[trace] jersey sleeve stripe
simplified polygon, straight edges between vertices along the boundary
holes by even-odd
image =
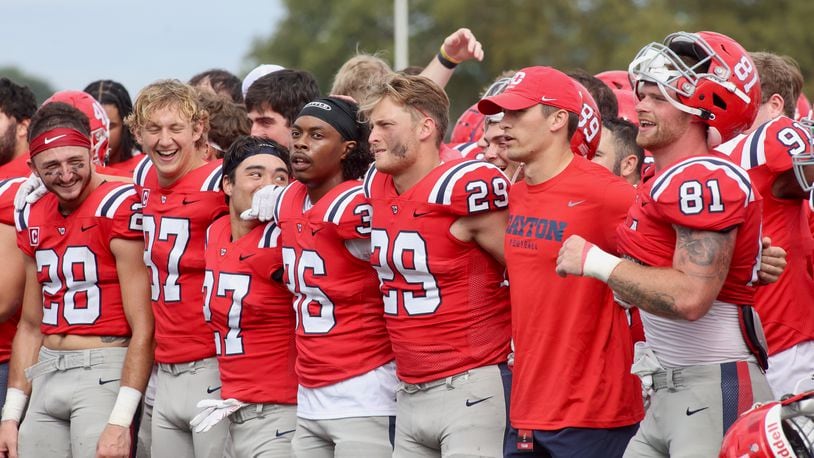
[[[370,198],[371,194],[371,187],[374,176],[376,173],[375,165],[371,165],[364,178],[363,186],[365,195],[366,198]]]
[[[112,219],[122,202],[128,197],[137,194],[133,185],[124,185],[115,188],[110,191],[102,198],[98,207],[95,213],[95,216],[101,216]]]
[[[222,166],[216,167],[204,181],[204,185],[202,186],[201,191],[220,191],[220,184],[222,176]]]
[[[273,217],[275,221],[279,222],[279,218],[282,203],[285,197],[292,187],[292,183],[285,187],[278,198],[273,211]]]
[[[0,181],[0,195],[4,194],[10,188],[16,183],[20,183],[27,180],[27,178],[22,177],[18,178],[11,178]]]
[[[360,186],[354,186],[341,194],[334,199],[329,206],[322,221],[334,223],[338,225],[347,207],[355,196],[363,192]]]
[[[275,224],[273,221],[268,223],[264,229],[262,236],[258,244],[258,248],[272,248],[277,246],[277,242],[279,238],[280,231],[276,223]]]
[[[749,144],[749,163],[743,168],[750,169],[766,163],[765,146],[765,134],[767,126],[773,122],[771,122],[762,124],[755,132],[752,133],[747,141]]]
[[[711,157],[698,157],[685,160],[673,166],[657,179],[651,190],[651,197],[656,202],[660,196],[669,186],[673,178],[674,178],[686,169],[694,165],[700,165],[710,170],[721,170],[728,176],[734,180],[747,198],[744,200],[744,207],[755,200],[755,196],[752,189],[751,182],[747,174],[733,163],[725,160]]]
[[[28,223],[30,212],[31,204],[27,204],[24,206],[22,211],[15,211],[15,224],[18,231],[26,230],[28,227]]]
[[[471,171],[481,167],[490,165],[482,161],[470,160],[457,165],[446,171],[439,178],[433,188],[429,195],[428,202],[433,203],[447,205],[451,204],[451,195],[456,183],[462,176]]]
[[[144,186],[145,181],[148,170],[152,167],[153,164],[148,155],[144,155],[146,156],[139,162],[134,171],[134,183],[140,186]]]

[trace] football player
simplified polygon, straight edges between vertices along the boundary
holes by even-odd
[[[251,206],[252,193],[267,184],[286,185],[289,179],[288,151],[275,142],[254,137],[240,137],[231,146],[224,157],[222,186],[228,202],[229,214],[214,221],[207,230],[204,315],[214,332],[216,352],[218,356],[223,401],[205,402],[198,428],[205,430],[230,413],[230,432],[235,454],[239,457],[270,456],[288,456],[291,451],[291,438],[296,425],[297,380],[294,371],[296,352],[294,342],[295,314],[291,306],[292,296],[284,284],[280,232],[276,224],[242,220],[239,215]]]
[[[616,251],[616,226],[621,223],[633,200],[634,188],[573,150],[572,141],[580,126],[580,118],[586,106],[578,84],[561,72],[549,67],[529,67],[517,72],[504,93],[481,101],[478,108],[490,116],[503,112],[499,123],[510,160],[524,163],[525,179],[514,184],[510,194],[508,227],[505,232],[504,248],[510,285],[515,356],[512,377],[511,415],[512,435],[505,445],[504,456],[605,457],[621,456],[643,415],[640,391],[636,378],[629,373],[632,356],[627,320],[623,309],[614,304],[611,289],[592,279],[573,278],[564,280],[556,276],[554,260],[563,240],[574,233],[589,237],[608,250]],[[597,146],[580,150],[590,157]]]
[[[251,123],[251,135],[272,140],[288,148],[290,144],[290,129],[301,108],[307,103],[319,96],[319,87],[312,74],[306,71],[291,69],[281,69],[258,78],[248,89],[245,100],[246,107]]]
[[[615,175],[621,177],[634,187],[640,182],[642,165],[644,160],[644,151],[635,141],[638,129],[636,125],[622,118],[603,120],[602,135],[595,155],[592,161],[606,168]]]
[[[4,260],[3,277],[0,281],[7,286],[0,293],[0,404],[4,403],[8,376],[8,363],[10,359],[12,342],[20,315],[20,308],[25,275],[22,255],[16,243],[16,232],[14,228],[13,198],[21,182],[20,177],[26,177],[31,173],[27,164],[28,156],[28,142],[27,137],[30,120],[36,110],[36,100],[29,87],[19,85],[6,78],[0,78],[0,181],[0,211],[0,259]]]
[[[812,151],[812,140],[809,130],[793,119],[803,80],[799,68],[778,55],[764,52],[750,53],[759,75],[762,97],[757,117],[746,133],[717,148],[730,155],[731,159],[749,172],[753,184],[763,198],[763,233],[771,238],[773,244],[784,248],[787,252],[787,269],[777,282],[757,289],[754,303],[764,325],[769,355],[769,368],[766,374],[776,398],[795,393],[796,383],[814,374],[814,316],[811,312],[811,306],[814,302],[814,282],[808,269],[814,243],[806,218],[805,203],[809,197],[804,187],[810,186],[804,178],[802,185],[795,177],[794,157],[811,157]],[[800,167],[802,178],[814,176],[814,165]]]
[[[500,457],[506,428],[506,405],[510,327],[508,290],[503,284],[502,234],[506,224],[509,181],[497,167],[482,161],[458,160],[440,163],[439,150],[448,125],[448,97],[435,83],[421,76],[394,75],[373,90],[363,110],[371,128],[370,143],[376,162],[364,179],[364,190],[372,207],[371,260],[378,273],[388,333],[393,346],[400,383],[397,392],[397,417],[394,456],[486,455]]]
[[[759,338],[759,320],[752,310],[760,255],[760,197],[746,172],[727,158],[709,151],[710,142],[730,139],[753,124],[760,102],[760,80],[750,56],[732,38],[713,32],[669,34],[663,42],[646,45],[629,66],[638,98],[639,131],[636,142],[654,154],[655,176],[641,185],[624,224],[618,227],[620,258],[574,234],[564,242],[557,260],[557,272],[562,275],[586,275],[607,283],[622,302],[639,307],[648,343],[638,343],[633,370],[653,392],[650,407],[624,456],[716,456],[724,434],[735,419],[755,402],[768,400],[773,396],[763,373],[766,355]]]
[[[149,306],[148,272],[141,261],[144,246],[141,231],[140,204],[133,186],[104,181],[94,170],[88,118],[74,107],[56,102],[44,105],[32,119],[29,130],[31,170],[40,178],[51,193],[17,213],[18,244],[25,254],[26,286],[23,313],[14,343],[7,400],[4,407],[0,437],[0,451],[16,456],[37,456],[131,456],[131,425],[152,367],[153,319]],[[29,393],[31,397],[24,421],[17,432]]]
[[[391,435],[396,411],[394,390],[396,385],[394,358],[385,327],[377,276],[370,263],[370,227],[371,209],[364,197],[359,180],[372,160],[367,141],[367,129],[357,121],[357,104],[341,98],[318,98],[304,106],[293,124],[291,164],[296,180],[283,193],[274,212],[281,229],[286,283],[293,294],[297,320],[296,340],[298,349],[297,372],[299,380],[297,426],[293,441],[294,455],[302,457],[351,456],[389,456],[392,452]]]
[[[206,162],[203,157],[207,142],[203,134],[207,114],[200,106],[194,89],[176,80],[162,80],[144,87],[137,98],[133,113],[125,120],[147,156],[135,170],[134,181],[143,205],[144,259],[151,273],[151,298],[155,319],[155,359],[159,366],[152,422],[152,456],[177,458],[181,456],[222,457],[228,426],[224,421],[205,433],[193,432],[189,423],[198,412],[197,401],[208,398],[219,399],[221,385],[212,334],[202,314],[204,275],[204,248],[206,229],[216,219],[228,212],[221,189],[221,160]]]

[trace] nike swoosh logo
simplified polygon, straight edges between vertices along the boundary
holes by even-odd
[[[296,430],[294,429],[290,430],[289,430],[281,432],[278,430],[276,430],[276,437],[281,437],[287,434],[293,433]]]
[[[98,381],[99,385],[103,385],[114,382],[121,380],[117,378],[118,379],[102,380],[100,377]]]
[[[313,236],[324,228],[320,227],[320,228],[314,229],[311,230],[312,234],[312,236]]]
[[[554,98],[551,98],[546,96],[542,96],[541,99],[542,102],[548,102],[555,101],[558,99]]]
[[[81,231],[84,232],[98,225],[96,224],[91,225],[86,227],[84,226],[81,227]]]
[[[584,202],[585,202],[585,200],[581,200],[579,201],[569,201],[568,203],[568,207],[573,207],[578,205]]]
[[[686,414],[688,416],[690,416],[707,409],[710,407],[705,407],[695,410],[691,410],[688,408],[687,407]]]
[[[239,260],[242,261],[251,257],[255,255],[257,253],[250,253],[252,254],[243,255],[239,255]]]
[[[68,134],[63,134],[55,137],[49,138],[46,137],[44,140],[44,144],[49,144],[57,140],[66,136]]]
[[[221,386],[219,386],[214,388],[208,387],[207,388],[207,393],[210,394],[221,389]]]
[[[414,210],[413,215],[415,217],[420,217],[428,214],[431,213],[430,211],[420,212]]]
[[[185,197],[182,201],[182,204],[185,205],[191,204],[200,201],[198,200],[187,200]]]
[[[466,406],[469,407],[478,404],[487,400],[491,399],[494,396],[490,396],[485,398],[473,401],[470,401],[468,398],[466,401]]]

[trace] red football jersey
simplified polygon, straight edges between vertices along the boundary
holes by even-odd
[[[509,181],[498,168],[482,161],[458,160],[441,164],[410,189],[398,195],[391,176],[371,169],[365,178],[365,192],[373,208],[371,240],[372,244],[371,262],[378,272],[387,326],[396,359],[398,377],[409,383],[420,383],[452,375],[477,367],[505,362],[509,352],[510,320],[508,289],[504,285],[504,267],[474,242],[461,242],[448,231],[451,225],[460,217],[507,209]]]
[[[804,341],[814,340],[814,313],[810,313],[814,300],[814,280],[809,269],[813,241],[806,213],[807,204],[797,199],[781,199],[772,195],[772,187],[778,176],[792,169],[792,156],[811,150],[811,136],[806,128],[788,117],[782,116],[763,124],[750,134],[739,141],[730,154],[732,160],[748,171],[754,187],[763,198],[763,233],[771,238],[773,245],[783,247],[787,253],[787,267],[777,282],[756,289],[755,306],[761,318],[771,355]]]
[[[232,241],[230,217],[226,215],[218,219],[209,227],[206,245],[206,267],[204,286],[206,301],[203,314],[214,334],[224,399],[231,398],[253,403],[297,404],[297,381],[294,369],[296,354],[294,339],[295,315],[291,306],[292,295],[282,282],[282,261],[278,230],[274,222],[259,226],[235,242]]]
[[[33,173],[27,163],[30,158],[28,153],[26,153],[18,156],[0,167],[0,179],[20,177],[27,177]]]
[[[525,429],[554,430],[569,427],[596,428],[614,428],[634,424],[643,417],[639,379],[629,373],[632,362],[630,331],[625,310],[614,302],[612,290],[604,283],[589,277],[560,277],[555,272],[557,256],[564,241],[571,235],[579,235],[607,251],[615,253],[617,249],[616,227],[622,223],[635,195],[634,188],[602,167],[576,155],[571,163],[558,175],[543,183],[530,186],[524,182],[514,183],[510,194],[509,219],[504,243],[512,306],[512,324],[515,352],[510,414],[512,427]]]
[[[727,277],[717,299],[723,302],[740,305],[754,305],[754,283],[757,279],[761,246],[761,197],[754,188],[747,173],[724,156],[711,154],[683,159],[659,172],[651,179],[641,184],[624,224],[618,227],[619,252],[645,265],[657,267],[672,267],[676,241],[676,232],[673,225],[704,231],[724,231],[737,226],[738,230],[732,259]]]
[[[190,172],[168,187],[159,187],[157,175],[149,158],[145,158],[134,173],[134,181],[143,205],[143,224],[145,244],[145,264],[150,268],[152,288],[151,297],[155,319],[156,363],[177,363],[194,361],[215,356],[212,334],[206,323],[202,312],[204,299],[202,290],[205,266],[204,253],[206,229],[218,217],[227,212],[224,196],[220,189],[221,175],[221,161],[210,162]]]
[[[61,216],[56,195],[49,193],[33,204],[27,206],[17,215],[18,245],[23,252],[35,260],[43,296],[43,316],[41,330],[43,334],[101,335],[106,336],[129,336],[131,332],[123,311],[119,277],[116,268],[116,261],[109,247],[110,240],[117,238],[134,240],[142,239],[140,220],[140,204],[134,186],[125,184],[106,182],[93,191],[79,207],[67,216]]]
[[[127,174],[126,176],[132,176],[135,170],[142,162],[146,156],[142,153],[135,153],[131,158],[121,162],[107,165],[107,168],[116,169]]]
[[[361,187],[357,181],[347,181],[335,187],[310,208],[306,186],[299,182],[291,183],[279,199],[275,214],[282,232],[282,251],[286,282],[294,297],[293,305],[297,315],[296,335],[298,358],[296,367],[300,384],[310,389],[333,384],[363,374],[394,359],[382,314],[382,301],[378,289],[378,279],[368,260],[353,256],[346,246],[346,241],[369,238],[371,209],[364,197]]]
[[[9,178],[0,180],[0,224],[14,226],[14,215],[15,215],[13,203],[15,195],[20,185],[27,178]],[[9,361],[11,356],[12,343],[21,314],[21,307],[19,307],[16,313],[4,322],[0,324],[0,364]],[[5,166],[0,167],[0,176],[2,176],[6,170]],[[22,292],[19,297],[22,299]]]

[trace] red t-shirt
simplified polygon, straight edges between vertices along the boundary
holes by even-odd
[[[212,334],[204,319],[202,311],[204,300],[202,290],[205,266],[204,253],[206,229],[218,217],[228,212],[221,189],[221,160],[207,163],[187,174],[168,187],[160,187],[155,169],[146,157],[134,172],[134,181],[143,205],[143,225],[145,244],[145,263],[151,271],[151,297],[155,319],[156,363],[176,363],[189,362],[215,356]]]
[[[332,189],[310,208],[306,186],[299,182],[291,183],[279,200],[275,215],[281,229],[286,284],[294,296],[294,308],[297,314],[296,342],[298,351],[297,372],[301,386],[312,388],[333,384],[366,373],[394,359],[382,314],[382,300],[378,290],[377,276],[367,259],[360,259],[349,252],[345,241],[368,239],[370,231],[369,223],[371,210],[363,195],[361,187],[357,181],[347,181]]]
[[[811,309],[814,302],[814,279],[809,268],[814,243],[806,213],[807,202],[796,199],[779,199],[772,194],[772,187],[778,176],[792,170],[792,155],[811,152],[811,138],[806,128],[788,117],[781,116],[762,125],[753,132],[740,140],[730,154],[730,158],[748,172],[754,187],[763,198],[763,234],[770,237],[773,245],[783,247],[787,253],[787,267],[777,282],[757,288],[755,299],[755,306],[761,318],[769,347],[770,356],[801,342],[814,340],[814,314]]]
[[[524,182],[514,183],[510,194],[509,219],[504,244],[511,295],[513,336],[515,344],[515,358],[510,413],[512,426],[525,429],[554,430],[569,427],[596,428],[613,428],[634,424],[643,418],[640,383],[630,372],[632,352],[628,322],[624,309],[614,302],[612,291],[601,281],[587,277],[560,277],[555,273],[557,255],[564,241],[571,235],[579,235],[608,252],[616,253],[616,227],[622,223],[635,194],[634,188],[605,169],[579,156],[575,156],[570,164],[558,175],[543,183],[531,186]]]
[[[754,305],[755,280],[759,269],[761,216],[761,197],[754,188],[747,173],[724,156],[711,154],[690,157],[679,161],[659,172],[651,179],[640,185],[635,202],[628,214],[624,224],[618,227],[619,252],[647,266],[672,267],[676,241],[676,232],[673,225],[704,231],[724,231],[734,227],[738,229],[733,255],[728,274],[717,299],[723,302],[739,305]]]
[[[297,381],[294,369],[296,354],[294,339],[295,316],[291,304],[291,294],[282,282],[282,265],[279,231],[274,223],[258,226],[237,241],[232,241],[230,218],[227,214],[209,226],[206,247],[206,267],[204,286],[206,301],[203,314],[214,334],[222,387],[222,398],[234,398],[244,402],[259,403],[296,404],[297,392]]]
[[[57,197],[50,192],[33,204],[27,206],[17,215],[18,245],[23,252],[35,260],[38,272],[37,277],[42,287],[43,303],[42,334],[96,335],[109,336],[129,336],[131,331],[123,311],[119,276],[116,267],[116,260],[110,249],[110,241],[117,238],[135,240],[142,239],[140,223],[140,203],[133,185],[107,182],[95,189],[77,209],[67,216],[62,216],[59,210]]]
[[[509,352],[510,320],[508,289],[504,285],[504,267],[474,242],[462,242],[449,233],[449,228],[460,217],[504,210],[508,207],[509,181],[497,167],[481,161],[458,160],[441,164],[410,189],[398,195],[391,176],[371,169],[365,178],[365,192],[373,209],[371,240],[372,250],[371,261],[378,273],[387,327],[395,354],[399,378],[409,383],[420,383],[453,375],[473,368],[505,362]]]

